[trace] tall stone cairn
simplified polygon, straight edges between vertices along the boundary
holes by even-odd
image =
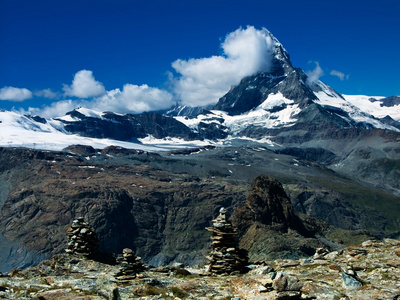
[[[208,231],[212,232],[211,241],[212,239],[212,249],[208,258],[210,262],[209,268],[209,272],[213,274],[229,274],[244,273],[248,271],[246,267],[248,263],[248,257],[246,251],[238,248],[235,237],[236,233],[236,229],[232,225],[226,218],[226,209],[221,207],[219,216],[216,219],[212,220],[212,227],[205,227]]]
[[[93,256],[98,253],[99,245],[98,239],[94,231],[87,222],[85,222],[83,217],[79,217],[73,221],[71,227],[67,228],[67,233],[68,239],[67,246],[65,250],[69,254],[76,255],[80,255],[84,256],[88,258]]]
[[[140,261],[141,257],[136,257],[133,251],[134,250],[132,250],[128,248],[124,248],[122,254],[118,254],[118,256],[116,260],[119,265],[120,265],[120,269],[115,276],[118,279],[124,280],[125,279],[135,278],[136,274],[142,272],[145,268],[144,264]]]

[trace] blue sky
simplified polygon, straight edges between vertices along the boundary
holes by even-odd
[[[161,108],[186,95],[182,92],[185,74],[194,70],[185,67],[202,59],[227,56],[224,44],[228,35],[234,33],[238,36],[255,34],[264,28],[268,29],[283,45],[290,54],[293,65],[307,71],[320,67],[323,75],[319,78],[341,93],[383,96],[400,95],[399,57],[400,41],[400,2],[396,0],[367,1],[259,0],[168,1],[156,0],[137,1],[109,0],[80,0],[58,1],[0,0],[0,109],[16,109],[49,116],[60,114],[77,105],[114,109],[121,112],[136,112]],[[206,82],[202,80],[198,93],[209,96],[200,89]],[[192,100],[186,103],[196,104],[196,95],[192,95]],[[245,31],[248,25],[254,26],[253,32]],[[222,93],[214,90],[210,97]],[[176,83],[178,79],[180,86],[178,91]],[[179,70],[178,59],[182,63]],[[209,74],[203,70],[203,76]]]

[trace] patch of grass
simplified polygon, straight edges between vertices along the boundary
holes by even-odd
[[[233,295],[229,295],[222,298],[218,298],[221,300],[230,300],[236,296]]]
[[[154,286],[149,284],[144,284],[146,285],[142,285],[134,287],[132,290],[133,295],[135,298],[138,297],[153,296],[162,295],[162,297],[167,297],[167,293],[166,289],[162,287],[160,288]]]
[[[384,273],[381,275],[383,280],[392,280],[392,278],[390,274],[388,273]]]
[[[342,244],[346,246],[351,246],[358,245],[367,240],[373,238],[369,235],[363,230],[353,230],[353,231],[341,229],[337,228],[337,229],[331,231],[326,234],[326,237],[331,240],[335,241]]]
[[[153,288],[148,288],[148,289],[144,291],[144,294],[145,296],[160,295],[161,293],[159,289],[155,287],[151,287]]]
[[[171,287],[171,291],[174,296],[177,297],[178,297],[183,299],[187,297],[189,295],[186,292],[181,289],[177,287]]]

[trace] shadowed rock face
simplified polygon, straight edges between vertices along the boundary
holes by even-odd
[[[83,136],[99,138],[110,138],[119,140],[128,141],[146,137],[147,135],[151,135],[157,138],[174,137],[185,139],[193,139],[197,137],[188,127],[172,118],[164,116],[155,112],[151,113],[145,113],[138,115],[130,115],[132,114],[120,115],[109,112],[104,114],[102,119],[86,116],[76,110],[67,113],[75,120],[72,121],[59,120],[65,124],[65,129],[69,132]]]
[[[245,203],[239,206],[235,211],[233,216],[233,220],[240,232],[244,233],[254,222],[270,226],[272,228],[281,232],[287,232],[289,228],[291,228],[305,233],[304,227],[295,213],[291,203],[283,188],[281,183],[274,179],[265,175],[259,175],[252,183],[250,192]]]

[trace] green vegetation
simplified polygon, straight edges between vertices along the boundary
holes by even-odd
[[[155,287],[151,287],[147,288],[144,292],[144,294],[145,296],[160,295],[161,293],[159,289]]]
[[[175,297],[184,298],[186,298],[187,297],[187,293],[183,290],[177,287],[171,287],[171,291]]]

